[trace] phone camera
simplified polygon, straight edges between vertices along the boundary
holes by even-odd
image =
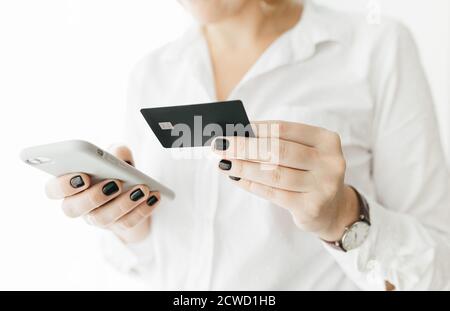
[[[51,159],[43,157],[35,157],[37,158],[33,158],[26,160],[27,163],[31,165],[39,165],[51,162]]]
[[[97,149],[97,153],[98,155],[103,157],[104,155],[104,154],[103,150],[99,149]]]

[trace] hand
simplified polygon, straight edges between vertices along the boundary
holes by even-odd
[[[212,144],[214,152],[220,155],[222,159],[219,163],[219,169],[230,177],[238,186],[290,211],[297,226],[306,231],[313,232],[321,238],[328,241],[337,241],[342,237],[345,227],[358,220],[359,212],[357,198],[352,188],[344,185],[344,180],[346,165],[341,146],[339,134],[320,128],[297,123],[278,121],[264,121],[252,124],[256,138],[236,137],[217,137]]]
[[[126,243],[136,242],[144,239],[147,235],[149,231],[150,221],[150,216],[160,200],[160,194],[149,190],[147,186],[143,185],[137,185],[125,192],[123,192],[122,182],[118,180],[104,180],[96,184],[92,184],[89,175],[82,173],[76,173],[55,178],[49,181],[46,186],[46,192],[48,197],[52,199],[63,199],[62,204],[62,209],[67,216],[72,218],[83,217],[89,224],[110,230]],[[131,151],[125,147],[118,147],[113,152],[119,158],[132,165],[133,163]]]

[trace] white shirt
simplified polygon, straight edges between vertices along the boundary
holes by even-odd
[[[372,226],[367,241],[358,249],[345,253],[330,248],[313,235],[298,229],[287,211],[237,187],[216,169],[219,159],[210,156],[209,148],[195,149],[197,159],[180,159],[177,151],[163,149],[140,114],[139,108],[211,102],[216,100],[207,44],[197,28],[188,32],[181,38],[148,55],[136,67],[131,77],[127,114],[129,134],[128,142],[136,155],[138,168],[173,189],[178,197],[173,201],[163,200],[152,216],[151,232],[145,241],[126,247],[112,238],[105,243],[105,250],[110,260],[122,269],[144,277],[150,289],[177,290],[323,290],[385,289],[384,281],[388,280],[399,290],[450,289],[450,228],[449,179],[440,142],[429,89],[419,59],[416,47],[409,32],[396,22],[384,19],[380,25],[369,25],[363,17],[331,11],[307,1],[301,22],[272,44],[231,93],[230,99],[242,99],[251,120],[286,120],[320,126],[340,133],[347,165],[346,182],[359,190],[369,202]]]

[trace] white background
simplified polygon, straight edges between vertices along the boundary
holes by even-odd
[[[191,20],[174,0],[0,0],[0,128],[1,137],[0,220],[0,289],[142,289],[144,285],[116,272],[104,262],[98,248],[97,231],[81,222],[64,218],[57,202],[47,201],[42,190],[48,177],[23,165],[18,159],[19,150],[26,146],[73,138],[86,139],[104,147],[121,139],[126,80],[131,66],[145,53],[182,33]],[[399,18],[412,30],[419,44],[424,63],[433,91],[447,153],[450,135],[449,75],[450,5],[448,0],[421,1],[417,0],[378,0],[382,13]],[[368,0],[320,0],[341,9],[359,10],[369,15]]]

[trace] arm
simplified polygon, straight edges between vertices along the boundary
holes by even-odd
[[[416,47],[408,31],[399,26],[395,26],[395,55],[383,61],[388,64],[387,74],[374,75],[374,94],[377,94],[373,135],[373,178],[376,196],[367,198],[369,202],[372,226],[368,240],[361,248],[348,254],[340,254],[333,250],[329,250],[348,274],[363,288],[383,288],[385,279],[399,290],[442,290],[450,288],[450,191],[449,176],[439,136],[429,88],[420,62]]]
[[[396,54],[392,57],[378,56],[382,58],[380,64],[374,63],[378,75],[373,94],[379,94],[374,112],[373,149],[373,182],[376,195],[372,197],[365,195],[370,207],[371,227],[368,238],[359,248],[345,253],[326,246],[348,276],[363,289],[390,289],[394,287],[400,290],[445,289],[450,287],[450,231],[449,182],[432,107],[430,93],[418,60],[417,52],[408,33],[402,27],[394,30]],[[319,238],[329,241],[339,240],[344,232],[344,228],[359,219],[354,190],[344,184],[346,166],[338,134],[319,128],[302,124],[279,121],[264,121],[253,124],[257,138],[231,137],[217,138],[213,144],[215,152],[223,158],[219,163],[219,169],[230,177],[237,186],[268,200],[290,212],[296,225],[301,229],[313,233]],[[387,64],[388,69],[380,67]]]
[[[132,272],[142,275],[147,272],[152,267],[151,263],[154,255],[153,246],[153,240],[151,236],[151,216],[134,227],[125,231],[119,232],[115,231],[113,235],[106,231],[102,240],[102,249],[107,261],[120,270],[124,272]],[[145,80],[144,74],[146,66],[140,62],[135,67],[128,80],[127,95],[124,123],[124,138],[125,144],[133,150],[133,158],[130,151],[121,158],[125,158],[139,169],[142,165],[143,161],[149,161],[149,156],[142,148],[147,131],[140,128],[138,124],[141,119],[140,112],[141,103],[143,100],[143,93],[145,88],[143,84]],[[159,192],[152,206],[151,214],[160,203],[161,199]]]

